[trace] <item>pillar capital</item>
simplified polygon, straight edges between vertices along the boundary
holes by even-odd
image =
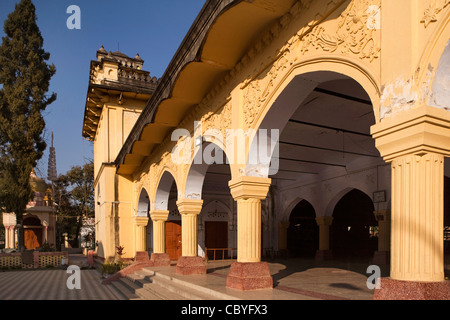
[[[145,227],[148,225],[149,218],[147,217],[141,217],[138,216],[134,217],[134,219],[136,226],[140,226]]]
[[[331,226],[333,219],[333,217],[331,216],[320,216],[315,218],[316,221],[319,226],[323,225],[324,226]]]
[[[163,221],[163,222],[168,220],[169,211],[167,210],[154,210],[150,211],[150,216],[152,220],[152,221],[156,222],[157,221]]]
[[[229,184],[230,190],[232,195],[235,200],[257,199],[261,200],[265,199],[269,190],[271,183],[271,178],[265,178],[245,176],[241,176],[230,181]]]
[[[390,162],[399,157],[412,154],[419,155],[430,153],[435,153],[450,157],[450,112],[445,110],[425,105],[411,109],[402,111],[391,117],[371,127],[371,131],[377,147],[385,161]]]
[[[179,211],[181,215],[199,215],[201,212],[203,204],[203,200],[185,199],[183,199],[176,202]]]

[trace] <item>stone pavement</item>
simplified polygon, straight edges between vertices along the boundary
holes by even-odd
[[[50,270],[22,271],[18,271],[0,272],[0,300],[118,300],[117,296],[107,287],[102,285],[99,273],[95,270],[81,270],[81,290],[75,289],[71,290],[66,286],[67,281],[71,275],[64,270],[60,269],[48,269]]]
[[[319,263],[312,260],[291,259],[287,260],[270,261],[269,266],[273,277],[274,289],[247,292],[226,288],[225,283],[231,261],[215,262],[207,262],[208,271],[206,275],[183,276],[175,274],[175,267],[150,268],[154,271],[202,288],[207,292],[215,292],[215,296],[233,299],[254,300],[372,300],[373,291],[368,289],[366,283],[369,274],[365,273],[367,269],[368,263],[333,262]],[[102,285],[100,273],[96,270],[81,270],[81,290],[71,290],[67,288],[67,280],[71,275],[66,270],[58,269],[0,272],[0,300],[117,300],[121,298],[111,286]],[[70,255],[69,264],[82,267],[86,265],[87,258],[81,255]]]
[[[225,298],[248,300],[372,300],[373,290],[367,289],[367,279],[372,274],[366,274],[368,263],[360,262],[339,262],[333,261],[320,263],[313,260],[291,259],[268,262],[273,277],[274,289],[243,292],[238,290],[226,288],[226,279],[229,269],[230,261],[207,263],[207,275],[199,275],[183,276],[175,273],[175,267],[152,267],[147,269],[190,284],[203,287],[205,291],[214,290],[218,297],[221,293]],[[388,266],[380,266],[383,277],[388,273]]]

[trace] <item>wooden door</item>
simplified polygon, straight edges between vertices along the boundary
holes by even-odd
[[[41,247],[42,239],[42,229],[36,229],[32,228],[34,229],[25,229],[24,232],[24,236],[25,248],[28,250],[34,250],[39,247]]]
[[[205,221],[205,247],[208,249],[213,249],[228,248],[228,222],[224,221]],[[222,260],[222,258],[228,258],[228,251],[224,250],[216,250],[215,257],[216,260]],[[207,255],[210,260],[214,259],[214,251],[208,250]]]
[[[182,254],[182,248],[181,225],[181,221],[166,221],[166,252],[169,256],[171,260],[177,260]]]

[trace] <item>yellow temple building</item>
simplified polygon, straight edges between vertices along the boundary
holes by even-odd
[[[236,258],[227,277],[227,286],[241,290],[272,288],[273,282],[264,257],[314,257],[318,259],[332,259],[346,256],[368,258],[375,264],[390,264],[390,278],[381,278],[382,290],[375,290],[374,299],[400,298],[405,291],[426,292],[429,298],[450,298],[450,286],[444,275],[444,258],[449,249],[448,227],[450,223],[450,41],[450,2],[445,0],[269,0],[207,0],[161,79],[152,78],[139,55],[132,59],[120,52],[108,52],[102,47],[92,63],[82,136],[94,142],[97,256],[105,260],[114,259],[118,245],[124,247],[124,258],[132,259],[150,253],[149,264],[166,265],[176,259],[178,274],[205,273],[204,259],[217,249]]]

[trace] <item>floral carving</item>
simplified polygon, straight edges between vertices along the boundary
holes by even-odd
[[[321,49],[328,52],[335,52],[339,51],[343,54],[354,54],[358,56],[362,59],[368,59],[371,61],[379,57],[380,47],[376,40],[375,33],[377,29],[374,20],[377,13],[374,7],[379,8],[379,6],[374,6],[367,0],[354,0],[341,15],[336,32],[332,34],[327,32],[323,25],[316,25],[311,32],[304,36],[302,40],[301,52],[304,54],[312,48],[316,49]]]
[[[250,128],[256,119],[260,111],[262,104],[267,100],[275,85],[275,81],[281,72],[288,68],[289,62],[288,55],[290,52],[287,48],[279,55],[264,79],[256,79],[249,82],[244,92],[244,109],[245,123],[248,129]]]
[[[440,0],[438,5],[436,1],[431,2],[426,10],[425,9],[424,15],[420,23],[424,23],[425,28],[427,28],[429,24],[430,24],[437,21],[438,19],[437,17],[439,13],[443,10],[450,4],[450,0]]]

